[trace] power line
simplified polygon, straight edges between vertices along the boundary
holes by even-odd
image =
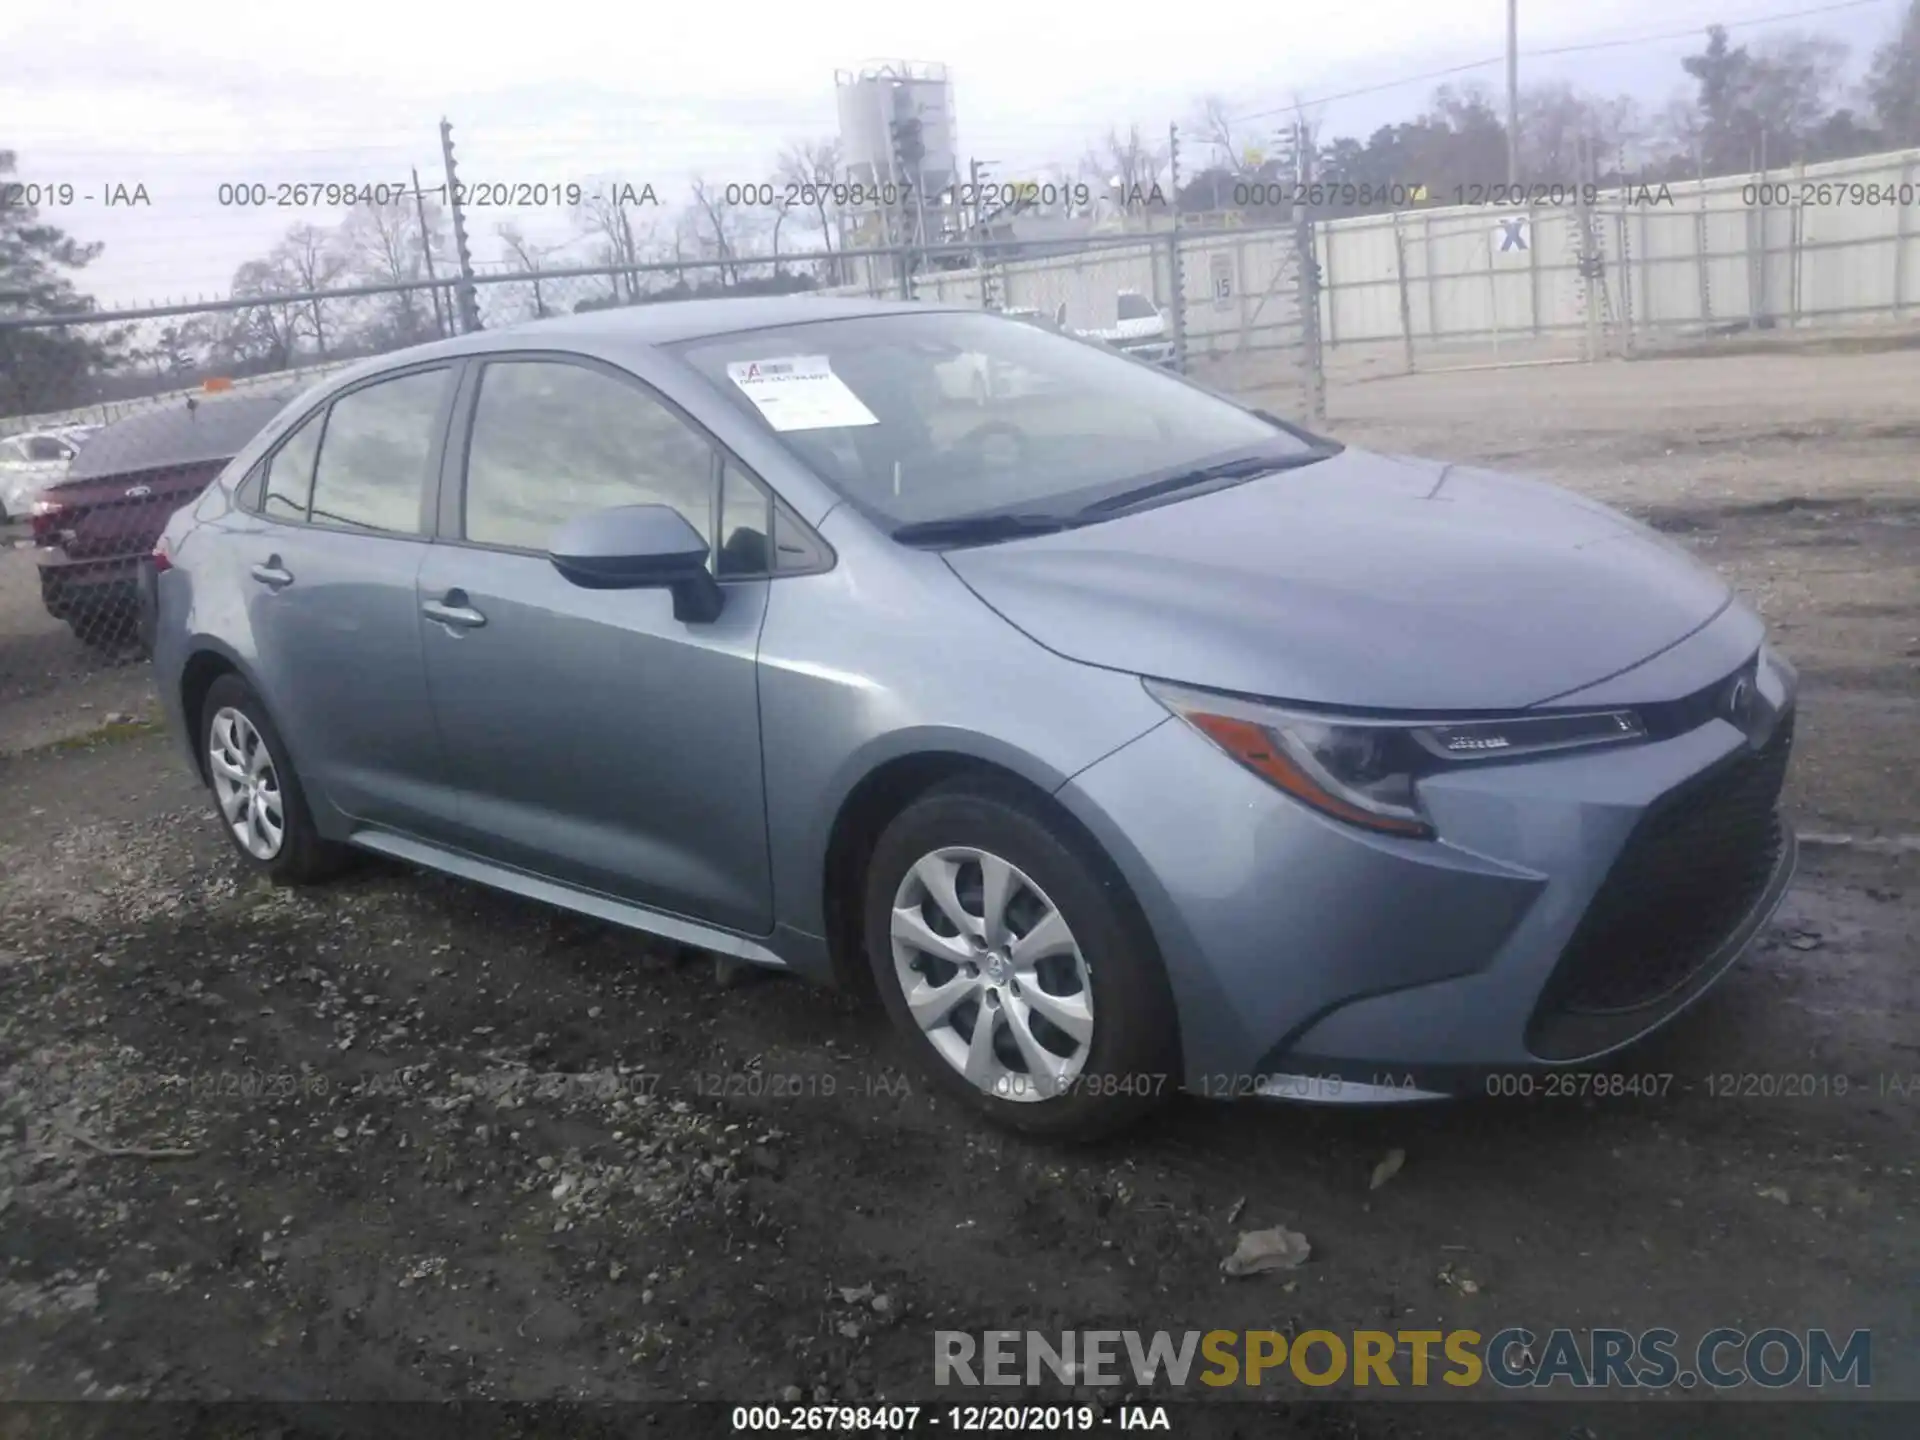
[[[1228,117],[1236,123],[1298,112],[1314,106],[1380,93],[1411,85],[1502,65],[1506,56],[1501,55],[1271,108]],[[1696,25],[1683,29],[1641,36],[1593,41],[1520,52],[1521,58],[1537,59],[1698,37],[1707,27]],[[1721,28],[1731,31],[1836,12],[1892,3],[1892,0],[1839,0],[1833,3],[1722,23]]]

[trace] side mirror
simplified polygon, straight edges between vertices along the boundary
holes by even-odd
[[[562,575],[575,585],[596,589],[668,588],[673,595],[675,619],[691,623],[708,623],[719,616],[725,597],[709,568],[709,544],[680,513],[667,505],[651,504],[608,508],[579,516],[557,527],[548,543],[549,558]]]
[[[1066,328],[1067,318],[1067,306],[1066,302],[1060,302],[1057,306],[1054,313],[1055,324],[1062,329]]]

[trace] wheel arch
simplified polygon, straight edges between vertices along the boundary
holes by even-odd
[[[214,683],[223,675],[235,674],[252,690],[284,738],[285,732],[250,668],[225,644],[209,636],[195,639],[181,667],[176,692],[185,733],[195,768],[203,783],[208,782],[207,762],[200,730],[205,701]]]
[[[836,812],[823,853],[821,902],[833,982],[861,990],[871,985],[871,970],[862,954],[861,915],[867,861],[885,827],[915,801],[935,789],[968,781],[1032,808],[1058,828],[1062,838],[1096,867],[1165,970],[1157,935],[1121,864],[1084,820],[1055,794],[1067,777],[1041,776],[971,750],[933,748],[892,755],[866,771],[844,796]]]

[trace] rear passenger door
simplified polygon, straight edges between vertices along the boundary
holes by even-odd
[[[247,542],[249,612],[266,700],[287,740],[306,788],[354,820],[438,839],[451,825],[454,806],[425,682],[415,581],[429,547],[430,476],[437,474],[455,385],[455,368],[443,364],[374,379],[342,393],[296,428],[265,460],[256,513],[260,524]]]

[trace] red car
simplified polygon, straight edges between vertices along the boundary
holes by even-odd
[[[128,417],[98,431],[72,460],[63,479],[41,492],[32,510],[31,525],[43,601],[49,613],[68,624],[83,643],[111,652],[140,644],[138,589],[140,568],[173,513],[190,502],[286,403],[287,394],[276,392],[206,400],[190,399]]]

